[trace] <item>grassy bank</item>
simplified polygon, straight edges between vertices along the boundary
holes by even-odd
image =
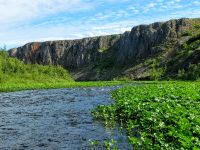
[[[25,64],[21,61],[15,58],[13,58],[9,57],[6,51],[0,51],[0,92],[7,92],[23,90],[40,89],[60,88],[81,87],[102,86],[109,86],[123,84],[127,82],[119,81],[114,81],[92,82],[75,82],[71,77],[67,70],[64,69],[60,66],[51,66],[53,65],[44,66],[36,64]]]
[[[159,84],[150,84],[143,86],[139,86],[125,87],[114,92],[113,97],[117,102],[110,106],[101,106],[97,107],[93,114],[97,118],[104,121],[106,125],[110,125],[110,123],[116,121],[120,123],[127,130],[129,141],[135,149],[164,149],[162,150],[170,149],[168,150],[177,149],[188,149],[195,150],[200,149],[200,90],[200,82],[175,82],[177,83]]]
[[[58,87],[63,85],[64,84],[69,84],[74,82],[70,75],[69,74],[66,70],[59,66],[44,66],[35,64],[35,65],[28,64],[24,64],[23,62],[18,60],[14,58],[9,57],[6,51],[0,51],[0,92],[11,91],[21,90],[26,89],[47,88]]]
[[[92,82],[69,82],[65,80],[58,80],[60,81],[52,82],[45,82],[41,83],[39,82],[35,82],[17,83],[6,83],[0,84],[0,92],[10,92],[24,90],[44,89],[48,89],[65,88],[82,87],[92,87],[109,86],[120,85],[129,83],[130,82],[118,81],[110,81]]]

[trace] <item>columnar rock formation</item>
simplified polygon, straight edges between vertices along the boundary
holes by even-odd
[[[96,76],[99,74],[98,69],[95,70],[95,67],[103,63],[110,61],[109,65],[107,66],[110,70],[117,65],[124,66],[132,64],[136,61],[144,59],[157,53],[161,52],[165,50],[161,45],[167,41],[173,39],[177,39],[180,37],[184,30],[190,27],[189,19],[181,19],[177,20],[172,20],[165,22],[159,22],[148,25],[142,25],[134,27],[130,32],[125,32],[124,34],[103,36],[97,37],[87,38],[75,40],[50,41],[46,42],[39,42],[29,43],[23,46],[9,51],[10,56],[16,57],[22,60],[27,63],[35,63],[47,65],[47,64],[60,65],[69,70],[73,74],[75,79],[82,80],[88,80],[109,79],[119,75],[122,70],[114,71],[116,74],[104,77],[100,75]],[[96,75],[88,75],[89,72]],[[76,76],[78,72],[80,74]]]

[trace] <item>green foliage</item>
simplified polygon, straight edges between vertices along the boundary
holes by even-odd
[[[116,147],[117,142],[113,139],[109,140],[104,140],[103,142],[103,146],[105,150],[118,150],[117,145]],[[96,140],[89,140],[90,146],[91,144],[91,148],[92,150],[95,149],[93,150],[99,149],[99,145],[101,148],[102,146],[101,147],[102,143]]]
[[[196,34],[192,36],[191,36],[188,41],[183,44],[180,50],[176,52],[174,58],[169,61],[167,65],[168,71],[165,72],[173,72],[174,74],[175,75],[171,78],[175,78],[185,80],[198,80],[200,76],[200,63],[199,63],[197,58],[200,56],[198,56],[200,53],[200,34]]]
[[[16,91],[20,90],[39,89],[60,88],[81,87],[102,86],[110,86],[124,84],[127,82],[112,81],[92,82],[74,82],[73,80],[67,71],[60,66],[44,66],[36,64],[30,65],[32,64],[25,64],[21,61],[18,60],[14,58],[9,57],[6,51],[0,51],[0,92]]]
[[[194,49],[194,48],[199,46],[199,41],[200,43],[199,39],[200,41],[200,34],[196,34],[198,35],[193,36],[187,41],[187,45],[191,46],[191,48]],[[193,45],[191,45],[191,44],[192,44]]]
[[[109,141],[110,140],[104,141],[104,146],[106,150],[118,150],[117,146],[116,145],[116,141],[112,139]]]
[[[150,79],[153,80],[157,80],[161,79],[161,78],[163,75],[165,71],[165,68],[152,68],[150,72]]]
[[[115,120],[121,123],[123,127],[127,130],[130,143],[133,145],[134,149],[161,149],[165,150],[188,149],[200,149],[200,100],[200,83],[178,82],[177,83],[161,84],[149,84],[149,85],[126,87],[118,90],[113,93],[113,97],[117,102],[109,106],[101,106],[97,107],[93,114],[96,118],[101,119],[105,121],[111,120]]]
[[[200,24],[194,24],[194,28],[198,30],[200,30]]]
[[[189,79],[196,80],[200,78],[200,63],[198,64],[190,64],[190,66],[189,66],[186,78]]]
[[[180,69],[179,71],[178,69],[178,73],[177,77],[180,79],[184,79],[185,77],[185,70],[184,69]]]
[[[196,35],[192,37],[188,40],[188,42],[183,45],[182,51],[178,52],[175,58],[173,59],[174,63],[181,63],[185,61],[190,57],[192,56],[196,56],[196,52],[198,55],[200,48],[200,35]],[[200,63],[195,63],[197,64],[190,64],[189,67],[185,68],[182,68],[178,70],[178,74],[177,75],[178,79],[189,80],[196,80],[200,78]]]
[[[188,80],[196,80],[200,79],[200,63],[196,64],[190,64],[188,70],[186,71],[183,69],[178,71],[178,77],[179,79]]]
[[[108,51],[108,48],[103,47],[103,48],[98,49],[99,52],[104,52]]]
[[[190,31],[186,31],[182,33],[182,36],[192,36],[194,34]]]
[[[184,31],[182,35],[183,36],[194,36],[200,33],[200,20],[198,19],[192,19],[194,20],[191,19],[189,23],[190,23],[191,26],[189,26],[191,27],[185,30]]]
[[[96,140],[89,140],[90,144],[90,145],[95,146],[96,146],[100,143]]]
[[[153,80],[157,80],[161,79],[161,78],[164,74],[166,69],[162,67],[159,68],[158,64],[159,65],[155,59],[154,58],[152,65],[151,64],[152,69],[150,71],[150,79]]]
[[[0,54],[0,83],[6,83],[10,81],[12,81],[12,83],[20,82],[24,82],[26,80],[36,82],[41,82],[39,83],[46,82],[55,82],[60,80],[73,81],[69,74],[66,70],[59,66],[54,66],[48,65],[50,66],[44,66],[36,64],[33,65],[29,64],[25,64],[21,61],[18,60],[14,58],[9,57],[7,53],[5,51],[1,51]]]
[[[24,79],[24,81],[22,79],[15,81],[11,82],[11,81],[5,83],[1,83],[0,86],[0,92],[9,92],[14,91],[27,90],[40,89],[44,89],[61,88],[65,88],[88,87],[96,87],[109,86],[113,86],[120,85],[129,84],[129,82],[119,81],[102,81],[96,82],[98,81],[92,82],[69,82],[65,80],[58,80],[55,82],[40,82],[32,81]]]
[[[29,64],[25,64],[21,61],[20,61],[15,58],[13,58],[9,57],[6,51],[0,51],[0,91],[12,91],[20,89],[29,89],[31,86],[34,90],[37,84],[38,87],[45,87],[48,83],[49,87],[53,87],[54,84],[58,85],[59,84],[65,84],[73,81],[69,74],[66,70],[59,66],[54,66],[48,65],[50,66],[44,66],[36,64],[33,65]]]

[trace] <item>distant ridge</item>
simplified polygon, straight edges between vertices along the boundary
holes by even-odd
[[[74,40],[64,40],[41,42],[37,42],[29,43],[21,47],[9,50],[10,56],[15,57],[27,63],[36,63],[46,65],[50,64],[57,65],[62,65],[64,68],[69,69],[75,80],[110,80],[116,78],[123,78],[125,77],[133,79],[147,79],[151,77],[152,64],[153,58],[157,61],[156,67],[159,68],[164,66],[167,67],[170,60],[177,55],[176,53],[184,43],[195,35],[193,34],[199,32],[198,26],[200,23],[200,18],[192,19],[185,18],[181,19],[172,20],[165,22],[158,22],[147,25],[141,25],[134,27],[130,32],[128,31],[123,34],[93,37]],[[174,70],[170,73],[166,67],[165,72],[165,77],[172,74],[177,73],[177,69],[183,68],[187,69],[188,65],[180,65],[179,68],[173,68]]]

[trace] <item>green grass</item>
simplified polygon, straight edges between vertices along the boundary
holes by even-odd
[[[195,150],[200,149],[200,82],[177,82],[161,83],[157,82],[156,84],[148,84],[141,86],[129,86],[125,87],[113,92],[113,97],[116,101],[115,103],[109,106],[99,106],[93,111],[93,115],[97,118],[104,121],[106,126],[116,121],[120,123],[127,131],[129,142],[133,145],[134,149],[159,149],[167,150],[188,149]]]
[[[92,82],[75,82],[71,77],[67,70],[64,69],[60,66],[44,66],[36,64],[32,65],[33,64],[25,64],[21,61],[17,60],[19,59],[9,57],[6,51],[0,51],[0,92],[7,92],[23,90],[41,89],[60,88],[82,87],[103,86],[109,86],[123,84],[127,82],[121,81],[114,81]]]
[[[6,51],[0,51],[0,83],[17,82],[21,81],[25,81],[25,83],[28,79],[30,81],[47,82],[60,80],[66,80],[70,82],[73,81],[73,80],[67,70],[64,69],[60,66],[51,66],[53,65],[46,66],[35,64],[25,64],[21,61],[17,60],[19,59],[9,57]]]
[[[67,70],[64,69],[60,66],[54,66],[48,65],[50,66],[44,66],[35,64],[33,65],[29,64],[25,64],[21,61],[20,61],[15,58],[13,58],[9,57],[6,51],[0,51],[0,92],[10,91],[14,91],[19,90],[28,89],[45,88],[60,87],[66,84],[70,84],[74,82]]]
[[[84,87],[95,87],[108,86],[112,86],[126,84],[130,83],[131,82],[119,81],[108,81],[90,82],[69,82],[65,80],[60,80],[56,82],[42,82],[44,83],[36,82],[32,82],[32,81],[24,83],[6,83],[0,84],[0,92],[9,92],[25,90],[43,89],[49,89],[66,88]]]

